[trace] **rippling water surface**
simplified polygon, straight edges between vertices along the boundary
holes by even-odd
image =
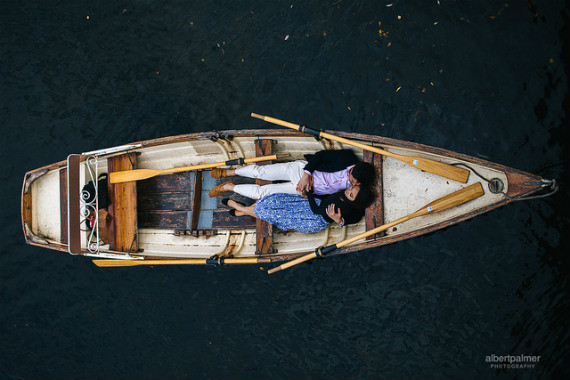
[[[317,378],[569,378],[568,255],[568,151],[570,26],[568,1],[318,1],[55,1],[2,2],[0,9],[2,168],[2,243],[0,258],[0,379],[79,378],[174,379]],[[21,231],[19,197],[24,172],[63,159],[68,155],[140,140],[198,131],[268,127],[248,116],[253,111],[320,128],[374,134],[425,143],[481,157],[561,181],[561,191],[551,198],[516,203],[437,233],[378,249],[315,262],[269,276],[258,267],[175,267],[98,269],[88,260],[25,245]],[[521,355],[541,356],[533,369],[495,369],[486,360],[487,356]]]

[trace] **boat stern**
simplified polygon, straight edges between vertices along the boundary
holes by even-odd
[[[65,188],[66,178],[66,162],[63,161],[52,165],[27,172],[24,177],[21,194],[21,219],[24,236],[26,243],[37,246],[63,251],[67,251],[67,245],[63,231],[64,230],[66,207],[62,207],[62,188]]]

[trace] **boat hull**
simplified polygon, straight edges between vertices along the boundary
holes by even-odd
[[[216,162],[260,155],[256,147],[260,141],[269,141],[274,154],[290,154],[289,160],[303,159],[303,155],[322,149],[352,148],[332,141],[320,140],[296,131],[267,129],[195,133],[143,141],[120,147],[77,155],[73,169],[68,159],[26,173],[22,188],[22,225],[26,242],[32,245],[91,257],[136,260],[186,260],[201,264],[213,256],[212,264],[219,258],[241,258],[243,263],[283,261],[302,256],[320,247],[332,244],[413,212],[423,205],[472,183],[482,182],[486,194],[477,200],[437,215],[423,217],[403,224],[372,238],[338,249],[335,255],[377,247],[433,232],[539,192],[544,186],[543,180],[538,176],[475,157],[435,147],[373,135],[339,132],[333,132],[338,136],[379,147],[400,155],[421,157],[465,168],[470,171],[469,182],[464,184],[417,170],[393,158],[383,157],[354,148],[356,155],[377,165],[379,176],[377,187],[378,200],[360,223],[346,227],[331,226],[321,233],[304,235],[296,232],[273,230],[269,249],[260,252],[255,221],[230,223],[219,201],[209,199],[204,193],[216,183],[205,170],[198,178],[188,174],[179,174],[143,181],[131,186],[135,194],[121,202],[135,207],[138,225],[134,226],[135,247],[117,249],[95,236],[95,243],[90,238],[91,231],[79,231],[84,224],[84,212],[71,197],[90,180],[109,170],[114,159],[128,152],[135,154],[130,158],[133,168],[160,169]],[[204,208],[199,216],[191,210],[197,204]],[[500,191],[488,184],[496,178]],[[105,221],[101,220],[97,222],[100,230]],[[70,176],[78,179],[70,185]],[[205,219],[209,224],[205,227],[200,225]],[[121,215],[117,211],[114,221]]]

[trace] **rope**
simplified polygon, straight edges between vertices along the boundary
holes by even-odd
[[[529,200],[543,198],[548,197],[554,194],[559,190],[559,186],[555,180],[546,180],[542,179],[541,183],[535,183],[537,184],[541,184],[543,188],[549,186],[551,190],[549,193],[525,197],[513,197],[509,196],[506,192],[502,190],[496,192],[502,194],[509,199],[514,202],[514,201]],[[481,179],[489,184],[492,180],[488,179],[476,171],[475,169],[468,165],[463,163],[454,163],[453,166],[463,166],[470,170]]]

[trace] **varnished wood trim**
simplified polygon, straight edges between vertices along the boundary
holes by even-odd
[[[260,219],[256,219],[256,254],[267,254],[272,252],[273,238],[273,226],[269,223]],[[274,141],[270,139],[258,139],[255,144],[257,157],[264,156],[272,154],[272,148]],[[268,182],[257,179],[255,184],[264,185]],[[270,161],[258,162],[257,165],[266,165],[271,163]]]
[[[137,195],[136,182],[133,181],[129,182],[113,184],[108,180],[108,194],[110,202],[108,210],[112,220],[109,233],[110,243],[110,249],[118,251],[136,253],[138,250],[138,241],[137,202]],[[134,169],[133,165],[136,165],[136,159],[137,155],[133,153],[129,153],[109,158],[108,163],[109,172],[130,170]]]
[[[202,172],[203,171],[199,170],[194,172],[194,182],[192,198],[192,209],[190,215],[190,224],[189,228],[192,232],[197,230],[201,206],[202,181]]]

